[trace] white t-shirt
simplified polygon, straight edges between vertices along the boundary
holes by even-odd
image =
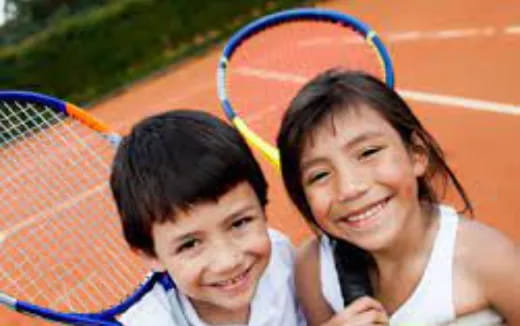
[[[293,248],[288,238],[275,230],[269,229],[268,233],[272,246],[270,261],[260,280],[251,304],[250,318],[247,325],[252,326],[305,326],[306,322],[296,300],[294,278],[294,255]],[[120,322],[128,326],[143,326],[147,325],[162,326],[210,326],[200,319],[188,298],[174,288],[167,290],[160,284],[156,284],[153,289],[119,318]]]

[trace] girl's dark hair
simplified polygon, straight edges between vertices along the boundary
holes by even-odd
[[[347,110],[356,110],[362,105],[366,105],[380,114],[399,134],[405,146],[410,150],[423,150],[429,159],[427,170],[424,176],[418,178],[418,197],[425,209],[432,211],[439,202],[439,197],[442,197],[449,182],[454,186],[464,203],[464,212],[473,213],[472,206],[462,186],[446,162],[443,152],[437,142],[425,129],[402,98],[392,89],[376,78],[361,72],[345,71],[337,69],[331,69],[319,75],[306,84],[291,102],[283,118],[277,141],[280,152],[281,164],[284,183],[290,197],[304,217],[313,226],[319,228],[312,213],[305,196],[301,178],[300,162],[303,146],[315,129],[337,112]],[[373,257],[363,250],[343,240],[332,237],[337,267],[344,299],[347,304],[361,295],[372,294],[373,290],[368,277],[368,270],[374,263]],[[441,181],[442,195],[438,195],[434,186],[436,180]]]
[[[175,220],[175,213],[181,210],[189,210],[191,205],[207,201],[214,201],[240,182],[244,181],[250,184],[263,208],[267,202],[267,183],[261,170],[250,149],[237,131],[222,120],[203,111],[189,110],[175,110],[146,118],[134,126],[129,135],[124,138],[118,149],[113,162],[110,184],[121,219],[125,238],[131,247],[138,249],[155,258],[154,244],[151,232],[153,223],[161,223]]]

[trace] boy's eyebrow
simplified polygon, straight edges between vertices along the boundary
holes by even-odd
[[[190,232],[184,233],[171,239],[170,243],[174,244],[180,242],[190,239],[197,237],[195,236],[201,233],[200,231],[192,231]]]
[[[346,149],[353,147],[358,144],[370,139],[380,137],[384,134],[378,131],[368,131],[366,132],[358,135],[344,144],[342,147]],[[324,159],[320,157],[317,157],[312,159],[305,161],[302,162],[301,169],[302,171],[309,167],[310,166]]]
[[[222,225],[227,224],[232,220],[246,212],[255,208],[255,205],[252,203],[250,203],[236,211],[231,214],[224,219],[220,224]]]
[[[252,204],[247,204],[247,205],[234,212],[228,216],[222,221],[218,224],[223,225],[227,224],[232,220],[246,212],[255,208],[255,205],[251,203]],[[195,230],[190,232],[184,233],[175,237],[170,241],[172,244],[184,241],[184,240],[196,237],[199,234],[203,232]]]

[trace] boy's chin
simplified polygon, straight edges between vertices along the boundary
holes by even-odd
[[[256,271],[251,270],[246,277],[242,284],[238,284],[234,287],[220,288],[217,287],[213,289],[214,298],[216,303],[220,306],[229,310],[241,309],[249,306],[254,297],[255,291],[259,281],[259,276],[254,273]]]
[[[225,295],[219,291],[211,290],[210,293],[206,293],[205,299],[200,301],[191,299],[193,305],[199,315],[199,317],[207,322],[214,322],[215,318],[221,321],[229,322],[234,321],[233,323],[244,323],[248,320],[240,320],[240,322],[235,319],[239,316],[243,316],[247,319],[249,315],[249,309],[255,293],[256,283],[255,286],[242,293],[233,296]]]

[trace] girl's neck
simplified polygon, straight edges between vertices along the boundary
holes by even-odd
[[[429,209],[418,204],[416,208],[412,211],[404,228],[394,242],[384,249],[371,253],[376,263],[378,271],[387,270],[394,270],[406,265],[411,260],[421,256],[427,253],[431,247],[436,233],[438,218],[436,218],[436,208]]]

